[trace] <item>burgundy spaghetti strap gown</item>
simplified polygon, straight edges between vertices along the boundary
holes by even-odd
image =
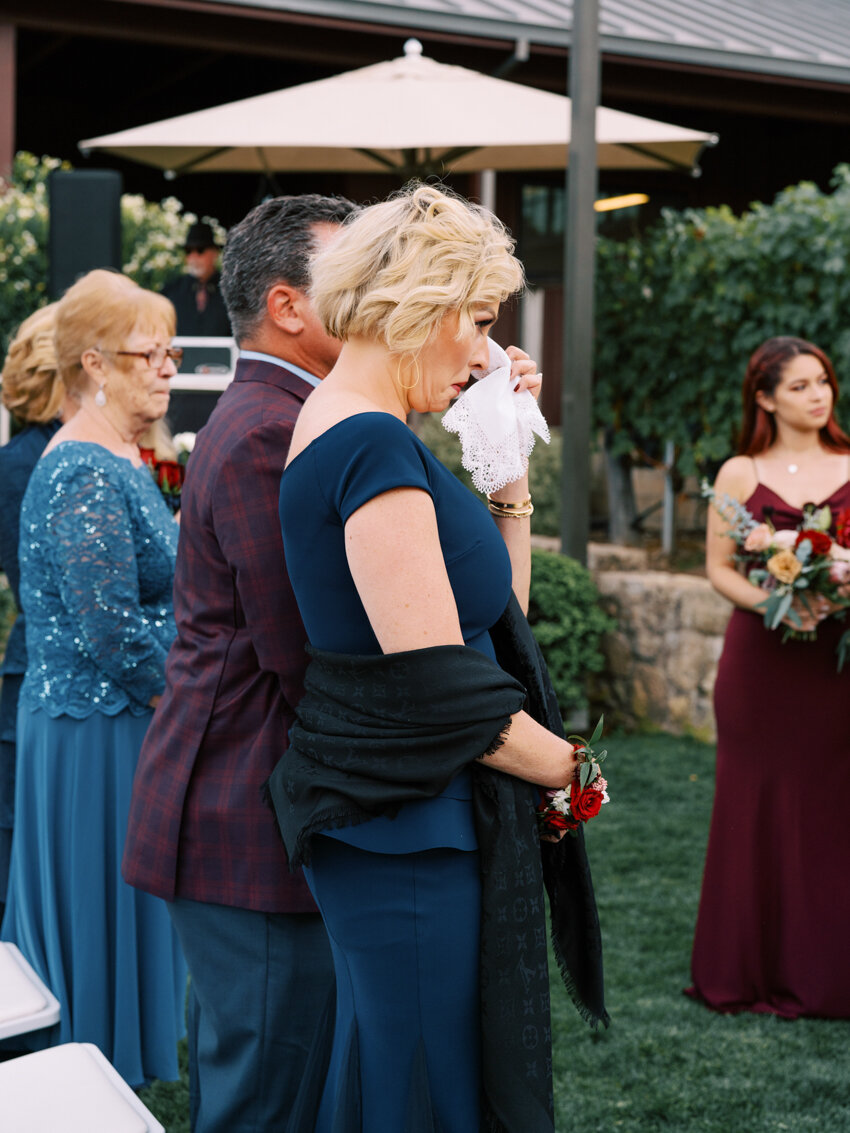
[[[837,674],[835,645],[850,620],[821,622],[816,641],[782,640],[781,630],[766,630],[760,615],[735,608],[727,630],[715,688],[718,741],[715,798],[692,959],[693,996],[717,1011],[770,1013],[787,1018],[802,1016],[850,1018],[850,664]],[[761,483],[746,504],[757,520],[764,519],[766,507],[776,529],[798,527],[802,514]],[[850,481],[824,502],[834,510],[850,507]]]

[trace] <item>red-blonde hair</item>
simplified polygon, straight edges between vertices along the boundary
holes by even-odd
[[[176,318],[174,307],[168,299],[161,295],[142,288],[126,276],[106,269],[94,269],[83,276],[67,290],[56,306],[54,320],[57,369],[69,392],[76,396],[85,382],[80,356],[89,348],[122,349],[125,339],[136,330],[154,335],[161,334],[170,339],[175,334]],[[125,363],[123,368],[130,369],[131,363]]]
[[[822,364],[834,396],[829,420],[820,430],[821,442],[826,449],[838,452],[850,452],[850,438],[841,430],[833,414],[839,397],[839,388],[830,359],[819,347],[805,340],[789,336],[778,336],[768,340],[758,347],[749,360],[742,389],[743,417],[737,450],[740,455],[756,456],[766,451],[776,441],[776,427],[773,415],[759,405],[755,394],[760,391],[772,396],[780,382],[784,368],[791,359],[800,355],[812,355]]]

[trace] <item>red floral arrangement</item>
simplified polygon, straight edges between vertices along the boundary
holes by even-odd
[[[599,765],[608,753],[604,750],[597,753],[592,746],[601,738],[604,718],[600,717],[589,742],[578,736],[570,736],[569,740],[576,745],[574,754],[578,763],[570,788],[542,791],[537,813],[539,834],[544,838],[557,839],[564,831],[575,836],[579,826],[598,814],[602,806],[609,801],[607,781],[601,776]]]
[[[825,556],[830,554],[833,541],[827,533],[821,530],[804,528],[798,532],[795,542],[795,549],[799,547],[804,541],[808,540],[811,544],[811,549],[810,554],[813,556],[823,555]]]
[[[183,483],[185,476],[185,464],[177,460],[157,460],[154,449],[140,447],[140,452],[143,462],[149,467],[155,482],[171,512],[175,514],[179,510]]]

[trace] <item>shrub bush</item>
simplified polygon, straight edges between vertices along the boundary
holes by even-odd
[[[69,164],[50,157],[39,158],[27,152],[19,152],[15,158],[9,181],[0,183],[0,349],[4,355],[11,337],[23,319],[47,302],[47,247],[49,216],[47,179],[54,169],[71,169]],[[142,286],[156,290],[183,271],[183,247],[188,227],[199,218],[193,213],[182,211],[182,204],[172,196],[159,203],[148,202],[141,196],[124,194],[121,201],[123,271]],[[225,231],[214,218],[203,217],[212,227],[221,241]]]
[[[528,618],[548,666],[562,714],[566,717],[586,703],[587,674],[600,672],[605,662],[600,647],[601,636],[615,628],[615,621],[600,608],[598,592],[590,572],[575,560],[556,553],[534,550],[532,554],[531,589]]]
[[[613,427],[613,452],[624,453],[638,447],[660,458],[665,440],[676,442],[678,468],[684,475],[709,469],[733,453],[740,416],[740,390],[748,357],[762,341],[776,335],[796,335],[816,342],[831,356],[840,377],[850,374],[850,330],[847,323],[850,293],[850,165],[836,168],[830,194],[806,182],[780,192],[772,204],[757,203],[738,218],[726,207],[683,211],[665,210],[658,224],[626,243],[599,240],[594,408],[597,427]]]

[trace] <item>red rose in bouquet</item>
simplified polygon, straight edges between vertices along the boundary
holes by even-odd
[[[850,507],[836,511],[834,519],[836,531],[836,541],[841,547],[850,548]]]
[[[160,460],[155,464],[158,485],[163,492],[175,493],[181,490],[185,473],[185,467],[177,461]]]
[[[795,543],[795,548],[800,546],[803,541],[807,540],[811,543],[813,555],[828,555],[832,544],[832,540],[828,533],[819,530],[803,529],[798,534]]]
[[[179,510],[181,493],[185,475],[185,464],[178,461],[164,460],[157,460],[154,449],[139,446],[139,450],[143,461],[149,468],[156,484],[169,508],[173,514]]]

